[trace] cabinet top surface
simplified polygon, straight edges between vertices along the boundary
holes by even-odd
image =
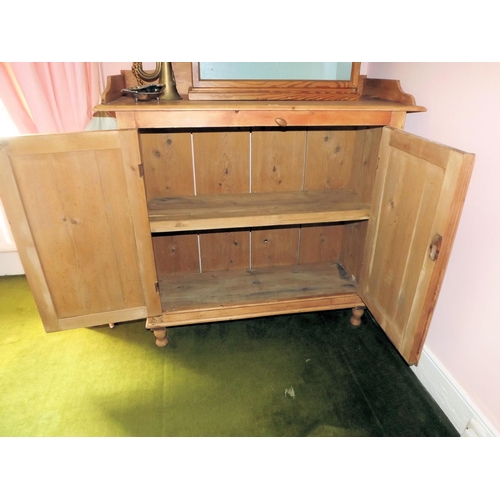
[[[95,107],[95,111],[118,112],[157,112],[180,111],[233,111],[237,110],[254,111],[270,111],[274,110],[289,111],[328,111],[332,112],[339,111],[363,112],[370,111],[403,112],[424,112],[426,108],[416,105],[371,98],[362,98],[357,101],[191,101],[187,99],[165,102],[148,101],[135,103],[134,99],[130,97],[121,97],[116,100],[106,104],[100,104]]]

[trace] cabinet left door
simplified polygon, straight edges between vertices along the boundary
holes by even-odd
[[[16,137],[0,140],[0,193],[27,278],[45,328],[47,332],[139,319],[161,314],[161,310],[145,194],[137,132],[133,130],[120,130]]]

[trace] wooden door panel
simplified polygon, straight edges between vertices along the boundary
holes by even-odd
[[[472,168],[474,156],[457,150],[416,137],[396,129],[386,128],[382,135],[379,160],[372,204],[372,213],[369,220],[362,268],[359,284],[360,295],[376,319],[407,362],[412,364],[418,361],[435,305],[449,257]],[[441,246],[438,258],[434,261],[430,255],[430,247],[437,236],[441,238]]]
[[[136,132],[132,131],[114,131],[40,136],[29,136],[10,139],[3,145],[0,162],[2,189],[1,194],[26,274],[46,330],[51,331],[137,319],[160,313],[159,296],[155,289],[156,280],[143,181],[139,173],[140,159]]]

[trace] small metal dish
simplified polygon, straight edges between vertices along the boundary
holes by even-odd
[[[155,99],[159,102],[161,95],[163,95],[165,87],[165,83],[161,85],[152,85],[133,87],[122,89],[122,94],[130,96],[134,98],[137,104],[140,101],[147,101]]]

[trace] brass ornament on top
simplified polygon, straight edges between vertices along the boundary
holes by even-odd
[[[176,85],[175,78],[171,62],[157,62],[155,70],[149,71],[144,70],[142,66],[142,62],[134,62],[132,65],[132,72],[136,78],[139,86],[126,89],[123,89],[123,92],[135,98],[136,102],[140,100],[149,100],[155,98],[158,102],[165,101],[180,100],[182,99],[177,90]],[[157,82],[155,85],[148,85],[144,82]]]

